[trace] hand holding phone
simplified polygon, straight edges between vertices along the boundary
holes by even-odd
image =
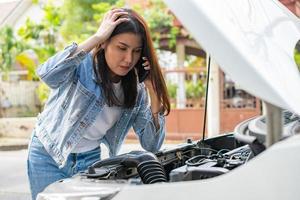
[[[141,57],[137,64],[136,65],[138,76],[138,78],[140,83],[142,82],[146,79],[150,72],[150,67],[151,67],[149,62],[146,56],[147,55],[144,51],[146,50],[143,50],[141,56]]]

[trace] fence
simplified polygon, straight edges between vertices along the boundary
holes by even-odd
[[[195,83],[201,82],[202,89],[197,89],[194,91],[202,93],[195,98],[187,98],[185,102],[185,108],[176,109],[176,99],[172,98],[171,101],[173,105],[173,108],[169,116],[167,116],[167,131],[169,135],[167,137],[175,139],[185,139],[187,138],[200,139],[203,127],[204,105],[204,101],[206,82],[206,68],[198,68],[179,68],[172,70],[165,70],[164,75],[168,78],[167,74],[174,73],[172,74],[184,73],[185,79],[187,81],[192,81]],[[220,80],[219,86],[220,92],[220,132],[225,132],[232,131],[237,124],[247,119],[260,114],[260,100],[254,97],[237,87],[224,73],[219,72]],[[186,96],[189,97],[188,92],[186,90]]]
[[[27,75],[27,71],[19,71],[17,72],[11,72],[6,75],[5,81],[1,80],[3,75],[0,75],[0,103],[1,109],[0,116],[5,117],[18,117],[31,116],[35,116],[39,110],[39,101],[36,94],[36,89],[40,83],[38,82],[22,80]]]
[[[171,70],[164,70],[163,72],[167,80],[168,78],[168,74],[172,74],[176,76],[179,73],[184,73],[185,81],[187,82],[194,83],[194,86],[188,89],[186,93],[187,98],[185,102],[185,108],[177,109],[175,104],[179,103],[173,93],[173,98],[171,99],[172,105],[171,113],[166,117],[167,139],[173,139],[182,140],[188,138],[199,139],[203,128],[204,102],[206,75],[205,68],[178,68]],[[220,73],[220,92],[221,90],[220,98],[220,128],[221,132],[232,131],[235,126],[240,122],[249,118],[260,114],[260,105],[259,100],[234,86],[234,84],[226,79],[223,73]],[[35,90],[38,86],[39,82],[26,81],[14,78],[13,80],[0,82],[0,89],[2,89],[1,97],[2,101],[7,98],[12,106],[8,108],[4,114],[7,117],[30,116],[36,116],[36,114],[39,110],[39,100],[37,99]],[[197,88],[197,84],[202,86]],[[25,75],[21,74],[20,77]]]

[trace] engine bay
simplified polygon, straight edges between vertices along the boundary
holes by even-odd
[[[144,151],[133,151],[113,157],[97,161],[90,166],[86,171],[81,172],[70,178],[60,180],[48,186],[43,193],[40,193],[39,200],[50,199],[56,199],[63,196],[66,199],[80,199],[84,197],[94,197],[97,199],[111,199],[122,191],[127,191],[126,188],[139,188],[144,185],[153,184],[158,184],[177,183],[187,181],[197,184],[202,181],[228,173],[241,166],[247,171],[253,168],[246,168],[252,164],[251,160],[266,149],[265,144],[266,131],[265,126],[266,121],[264,116],[259,116],[242,122],[236,127],[234,132],[198,141],[193,141],[189,139],[185,142],[172,147],[161,150],[155,153]],[[287,111],[283,111],[283,140],[299,133],[300,121],[299,117]],[[269,165],[274,166],[267,161],[263,166]],[[217,183],[215,178],[211,183]]]
[[[150,152],[142,151],[134,151],[111,158],[100,160],[90,166],[88,170],[79,174],[82,179],[89,179],[102,181],[107,180],[114,181],[118,181],[122,180],[131,184],[149,184],[161,182],[173,182],[199,180],[210,178],[224,174],[246,163],[254,157],[265,150],[265,125],[266,121],[264,116],[259,116],[243,122],[238,125],[233,133],[219,136],[198,141],[193,141],[189,139],[184,143],[178,145],[172,148],[162,150],[154,154]],[[288,111],[283,111],[284,138],[296,134],[298,129],[293,127],[299,127],[300,123],[299,117]]]
[[[255,155],[252,151],[250,145],[236,140],[234,134],[230,134],[208,139],[203,141],[193,142],[189,140],[185,143],[171,149],[162,150],[154,154],[150,152],[142,151],[134,151],[111,158],[101,160],[95,163],[86,171],[80,174],[81,178],[101,180],[126,180],[132,184],[150,184],[160,182],[173,182],[205,179],[214,177],[225,173],[247,162]]]

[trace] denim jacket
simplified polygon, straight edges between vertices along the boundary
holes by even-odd
[[[69,56],[77,49],[77,45],[75,42],[49,59],[37,69],[37,74],[51,89],[50,95],[42,113],[38,115],[38,119],[35,128],[35,133],[46,149],[61,169],[64,165],[68,156],[73,149],[79,142],[86,132],[87,128],[95,121],[96,117],[102,110],[105,103],[104,97],[101,85],[97,79],[92,66],[93,65],[92,54],[82,51],[72,56]],[[108,147],[110,156],[116,155],[130,128],[132,127],[137,135],[142,146],[145,150],[153,152],[158,151],[161,146],[165,136],[165,120],[163,115],[159,114],[159,123],[160,127],[157,131],[154,123],[154,119],[149,106],[148,97],[144,84],[140,83],[138,86],[138,93],[136,103],[134,107],[130,109],[123,108],[121,114],[120,119],[109,129],[104,137],[99,140],[100,144],[102,142]]]

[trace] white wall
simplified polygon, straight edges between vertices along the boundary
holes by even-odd
[[[38,100],[35,93],[35,89],[39,86],[39,82],[28,81],[24,81],[20,80],[22,81],[12,82],[0,82],[0,89],[4,91],[4,97],[2,93],[1,95],[1,99],[4,99],[6,96],[10,102],[12,106],[26,106],[30,108],[34,108],[38,103]]]

